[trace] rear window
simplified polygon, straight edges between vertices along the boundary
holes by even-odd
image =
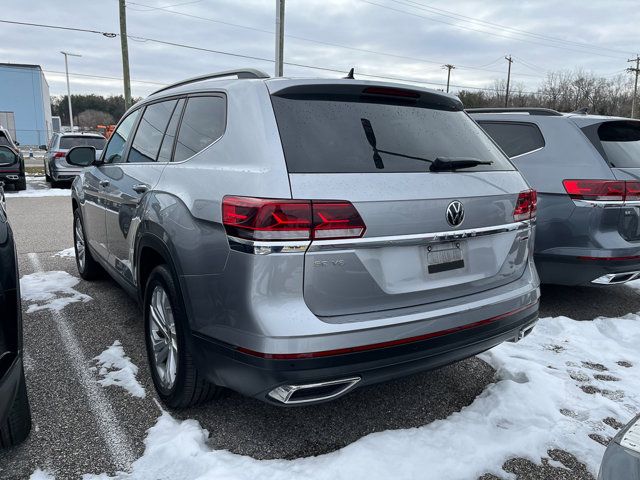
[[[543,136],[537,125],[530,123],[497,122],[479,121],[480,126],[486,131],[510,158],[529,153],[544,147],[545,143]]]
[[[612,167],[629,168],[640,168],[640,122],[628,121],[614,121],[601,124],[598,128],[598,136],[605,158]]]
[[[0,146],[6,146],[13,147],[12,143],[9,140],[4,134],[5,133],[0,132]]]
[[[513,166],[487,136],[463,111],[451,111],[401,104],[354,101],[352,95],[347,102],[338,96],[323,99],[290,96],[286,97],[271,96],[289,173],[320,173],[421,172],[428,171],[430,162],[439,157],[473,159],[492,161],[492,165],[481,165],[460,171],[513,170]]]
[[[59,148],[64,149],[70,149],[74,147],[81,146],[91,146],[99,150],[103,149],[106,141],[104,138],[83,136],[65,136],[60,138],[60,144]]]

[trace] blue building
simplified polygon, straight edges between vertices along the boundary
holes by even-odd
[[[9,125],[5,126],[21,145],[31,145],[36,146],[48,143],[52,133],[51,102],[50,104],[49,86],[40,65],[0,63],[0,118],[13,118],[14,127]]]

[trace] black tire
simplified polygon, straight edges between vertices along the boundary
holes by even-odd
[[[15,190],[18,191],[22,191],[26,190],[27,187],[26,182],[26,178],[22,177],[24,178],[19,179],[18,182],[15,183]]]
[[[84,280],[91,281],[102,277],[104,272],[103,268],[97,262],[93,257],[87,245],[83,221],[78,208],[73,212],[74,218],[73,232],[74,240],[74,248],[77,268],[80,275]],[[84,258],[79,251],[78,235],[82,235],[81,243],[84,248]]]
[[[0,448],[6,448],[14,446],[25,440],[29,435],[31,428],[31,416],[30,407],[27,394],[26,383],[24,373],[22,373],[16,396],[6,419],[0,426]]]
[[[45,178],[46,182],[47,182],[51,183],[52,179],[48,173],[47,172],[46,168],[46,164],[43,164],[43,166],[45,174]]]
[[[170,408],[181,409],[193,406],[212,399],[218,396],[221,389],[208,381],[204,377],[197,369],[193,361],[187,340],[188,331],[188,322],[181,294],[173,275],[166,265],[160,265],[153,269],[149,276],[145,289],[144,306],[145,340],[149,365],[153,382],[160,399]],[[177,341],[177,363],[175,379],[170,387],[166,387],[160,377],[156,363],[151,336],[151,298],[157,286],[165,291],[170,305],[175,327],[175,337]]]

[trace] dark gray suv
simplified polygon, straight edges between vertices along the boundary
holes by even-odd
[[[535,252],[536,265],[543,283],[571,285],[592,284],[607,285],[623,283],[640,277],[640,121],[623,118],[589,115],[580,112],[565,114],[546,109],[470,109],[471,116],[489,133],[538,193],[538,216]]]
[[[160,90],[133,107],[124,116],[97,162],[91,147],[75,147],[66,156],[71,164],[87,166],[72,184],[76,257],[81,277],[91,280],[104,268],[143,305],[147,347],[153,380],[160,397],[170,406],[183,407],[213,396],[220,385],[281,406],[330,400],[357,387],[444,365],[525,335],[537,320],[539,284],[532,258],[536,196],[507,158],[466,114],[458,98],[430,90],[357,80],[271,79],[259,71],[248,70],[191,79]]]

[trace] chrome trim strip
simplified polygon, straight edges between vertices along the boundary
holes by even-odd
[[[354,248],[359,247],[368,248],[383,247],[393,245],[414,245],[471,238],[528,229],[535,220],[526,220],[517,222],[493,226],[459,230],[407,235],[400,235],[351,239],[299,241],[279,241],[275,242],[263,241],[256,241],[230,236],[228,237],[230,246],[233,250],[262,255],[276,253],[295,253],[340,248]]]
[[[470,229],[419,234],[364,238],[355,239],[333,240],[316,240],[312,242],[309,251],[315,251],[334,248],[350,248],[363,247],[368,248],[383,247],[393,245],[415,245],[477,237],[498,234],[515,231],[529,229],[532,223],[532,219],[523,221],[500,225]]]
[[[361,377],[350,377],[350,378],[300,385],[285,385],[277,387],[268,393],[268,396],[275,400],[285,404],[301,404],[327,400],[334,398],[345,393],[361,380]],[[297,391],[323,387],[344,384],[344,387],[331,394],[318,397],[313,397],[301,400],[291,400],[291,398]]]
[[[640,201],[626,201],[622,200],[616,201],[601,201],[593,200],[577,199],[573,199],[574,204],[579,207],[590,207],[611,208],[615,207],[636,206],[640,206]]]
[[[516,155],[512,157],[509,157],[510,160],[517,159],[524,156],[540,151],[544,149],[546,145],[545,146],[537,148],[533,150]]]

